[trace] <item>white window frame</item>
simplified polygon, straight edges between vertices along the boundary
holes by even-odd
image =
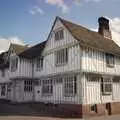
[[[53,94],[53,83],[52,79],[48,79],[46,80],[42,80],[42,96],[48,96]]]
[[[106,59],[106,63],[107,67],[114,67],[115,63],[115,56],[112,54],[110,54],[106,53],[105,55]]]
[[[68,51],[69,53],[68,48],[63,48],[65,49],[61,49],[55,52],[55,65],[58,66],[64,65],[67,64],[68,60]]]
[[[43,69],[44,61],[44,57],[38,57],[36,60],[36,71],[41,71]]]
[[[54,32],[55,34],[54,33],[55,41],[58,41],[64,39],[64,29],[62,28],[60,28],[54,31],[56,32]]]
[[[64,96],[67,97],[72,97],[76,95],[77,93],[77,76],[73,75],[74,76],[65,76],[64,79]]]
[[[12,58],[10,60],[10,70],[11,72],[15,72],[17,70],[18,64],[18,58],[16,57]]]
[[[101,90],[104,96],[105,95],[110,95],[112,92],[112,79],[108,77],[109,78],[105,77],[100,78],[104,80],[101,81],[101,87],[104,87],[102,89],[104,90]],[[106,91],[106,85],[110,85],[111,86],[111,90],[110,91]]]
[[[24,83],[24,92],[33,92],[33,81],[31,80],[25,80]]]

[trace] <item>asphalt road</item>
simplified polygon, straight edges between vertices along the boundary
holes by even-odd
[[[26,116],[0,116],[0,120],[83,120],[78,118],[76,119],[69,119],[59,118],[45,117],[40,117]],[[108,116],[104,117],[106,116],[97,117],[93,117],[84,119],[85,120],[120,120],[120,115],[111,115],[113,116]]]
[[[27,105],[23,105],[25,104],[21,105],[22,104],[15,105],[1,103],[0,106],[0,120],[83,120],[79,118],[75,119],[71,118],[73,119],[68,118],[70,119],[66,118],[67,119],[63,118],[47,117],[45,116],[49,116],[48,111],[45,112],[45,111],[36,112],[36,111]],[[111,116],[104,116],[94,117],[83,119],[86,120],[120,120],[120,115],[113,115]],[[57,109],[53,110],[55,111],[51,111],[50,115],[51,117],[51,113],[60,112],[55,110]]]

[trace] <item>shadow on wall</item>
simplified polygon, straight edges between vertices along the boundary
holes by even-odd
[[[13,115],[18,116],[16,115],[23,116],[34,116],[49,117],[65,118],[78,118],[75,116],[75,112],[73,116],[73,114],[69,114],[71,113],[68,111],[67,112],[63,110],[65,109],[58,109],[58,105],[57,104],[55,105],[54,103],[54,105],[50,103],[49,104],[39,103],[32,103],[34,102],[28,103],[15,103],[8,101],[0,101],[0,116],[15,116]],[[80,119],[80,116],[79,117]]]

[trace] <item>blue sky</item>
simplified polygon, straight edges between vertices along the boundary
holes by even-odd
[[[27,44],[35,44],[40,42],[46,40],[48,34],[55,18],[55,16],[59,16],[64,17],[64,18],[80,24],[87,27],[92,28],[96,28],[97,24],[97,18],[100,16],[106,16],[112,19],[118,18],[119,20],[120,16],[120,0],[0,0],[0,35],[2,38],[17,37],[17,38],[22,40]]]

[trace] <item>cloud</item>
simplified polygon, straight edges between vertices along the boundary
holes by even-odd
[[[73,0],[73,3],[76,5],[80,5],[81,1],[82,0]]]
[[[109,18],[110,22],[110,26],[112,35],[112,39],[120,46],[120,18],[112,18],[114,19]]]
[[[101,0],[85,0],[85,2],[99,2],[103,0]]]
[[[61,12],[64,13],[68,13],[69,11],[69,6],[68,8],[67,4],[65,4],[64,0],[45,0],[45,3],[55,6],[57,6],[60,10],[61,8]]]
[[[16,36],[12,37],[7,37],[9,38],[0,37],[0,53],[8,50],[10,43],[19,44],[20,45],[24,45],[24,42]]]
[[[73,0],[73,3],[76,5],[80,5],[81,2],[99,2],[103,0]]]
[[[43,10],[38,6],[34,6],[30,11],[29,9],[29,13],[33,15],[38,13],[42,15],[44,15],[45,14]]]

